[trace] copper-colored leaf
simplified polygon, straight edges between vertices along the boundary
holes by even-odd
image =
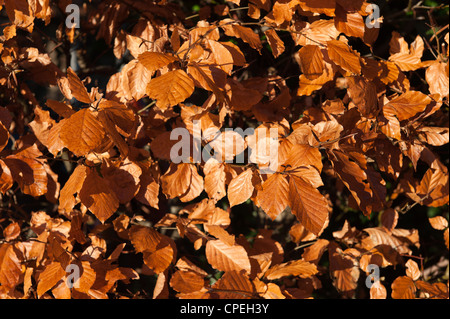
[[[76,290],[81,291],[79,292],[87,293],[93,285],[96,279],[96,273],[95,269],[93,269],[90,262],[88,261],[82,261],[81,264],[81,278],[80,276],[79,281],[77,284]]]
[[[419,129],[418,128],[419,135],[419,139],[424,142],[431,145],[436,146],[441,146],[449,143],[449,128],[441,127],[423,127]]]
[[[427,68],[425,75],[425,78],[429,86],[429,90],[431,94],[439,94],[441,100],[445,97],[449,98],[449,72],[448,63],[444,63],[439,61],[436,61]]]
[[[393,299],[415,299],[415,296],[416,288],[412,279],[408,277],[404,276],[399,276],[401,277],[396,278],[392,284],[391,286],[392,290],[392,294],[391,295]]]
[[[174,70],[151,80],[147,87],[147,93],[150,98],[157,99],[156,106],[163,110],[182,102],[190,96],[194,90],[194,81],[182,70]]]
[[[406,275],[414,281],[418,280],[420,278],[421,274],[421,272],[417,263],[411,259],[410,259],[406,262],[405,266],[407,267],[406,271]]]
[[[271,47],[273,56],[276,58],[278,57],[284,52],[285,48],[284,42],[282,41],[274,29],[269,29],[264,32],[268,40],[270,47]]]
[[[399,216],[397,211],[391,208],[389,208],[382,213],[381,218],[381,223],[384,228],[389,231],[391,231],[396,227],[398,219]]]
[[[244,202],[250,198],[254,191],[254,187],[252,181],[253,172],[251,168],[248,168],[240,174],[234,178],[232,180],[228,186],[228,198],[230,203],[230,207],[240,204]]]
[[[4,149],[4,148],[8,143],[9,137],[9,132],[3,124],[3,123],[0,122],[0,151]]]
[[[4,238],[6,241],[10,241],[13,240],[19,236],[21,231],[20,225],[16,222],[12,222],[14,223],[10,223],[5,229],[4,227],[3,234]]]
[[[252,297],[255,292],[255,288],[245,272],[241,272],[234,270],[226,271],[222,276],[212,287],[212,292],[218,295],[220,299],[248,299]]]
[[[341,41],[336,40],[332,40],[327,42],[329,58],[335,63],[341,67],[345,70],[353,74],[359,75],[361,72],[361,62],[359,54],[348,46],[349,45]]]
[[[336,29],[348,36],[363,38],[365,33],[365,22],[363,16],[358,12],[346,12],[340,5],[336,5],[336,12],[335,10],[336,15],[334,19]]]
[[[322,256],[322,255],[327,248],[329,243],[329,241],[325,239],[318,239],[314,244],[306,248],[305,249],[304,253],[302,255],[302,259],[304,260],[312,263],[317,264]]]
[[[66,147],[77,156],[83,156],[94,150],[96,148],[101,145],[105,133],[103,127],[94,114],[88,107],[75,113],[66,120],[60,129],[60,137]]]
[[[306,45],[300,49],[298,53],[300,58],[300,66],[303,73],[308,79],[312,80],[317,78],[322,75],[324,70],[323,55],[319,46],[315,45]]]
[[[241,38],[244,42],[248,43],[251,47],[259,51],[262,49],[262,44],[260,39],[258,35],[250,28],[242,26],[236,24],[228,25],[229,21],[225,20],[222,21],[224,22],[221,26],[224,30],[226,35],[230,36],[234,36],[238,38]]]
[[[431,225],[434,229],[441,230],[445,230],[443,229],[448,228],[448,222],[444,217],[440,216],[436,216],[428,219]]]
[[[333,80],[335,74],[333,69],[329,63],[326,62],[324,72],[320,76],[312,80],[308,79],[304,74],[301,74],[299,78],[299,87],[296,95],[303,96],[307,96],[311,95],[315,91],[321,89],[325,84]]]
[[[304,226],[308,230],[317,235],[322,231],[327,224],[328,218],[328,203],[325,197],[308,182],[303,179],[303,178],[291,175],[289,181],[289,206],[291,207],[291,211]]]
[[[204,164],[203,171],[205,175],[204,183],[204,187],[206,192],[211,199],[218,200],[222,199],[226,194],[226,184],[225,186],[226,179],[225,164],[218,162],[215,158],[211,158]]]
[[[78,101],[89,104],[93,102],[90,97],[85,86],[72,68],[68,67],[67,71],[67,75],[71,92],[71,93]]]
[[[172,164],[169,169],[161,178],[161,186],[163,191],[169,198],[173,198],[177,197],[186,193],[189,187],[191,182],[192,172],[191,164],[186,163],[182,163],[178,165]]]
[[[18,27],[23,28],[30,32],[32,32],[34,25],[34,21],[33,23],[34,17],[33,10],[26,0],[6,0],[4,1],[6,8],[6,12],[10,21]]]
[[[416,287],[420,290],[421,293],[425,293],[425,298],[438,299],[448,299],[449,297],[449,292],[448,287],[445,283],[441,282],[437,282],[432,284],[431,283],[420,280],[419,280],[415,282]]]
[[[80,198],[82,203],[103,223],[116,211],[119,206],[119,200],[110,186],[107,180],[99,175],[95,170],[90,169],[87,174],[82,187],[79,193]]]
[[[205,284],[203,277],[195,272],[189,271],[177,270],[172,276],[170,280],[170,286],[175,290],[181,293],[188,293],[197,291],[203,288]]]
[[[273,266],[265,273],[265,277],[270,280],[273,280],[288,276],[297,276],[301,278],[307,278],[318,273],[316,265],[306,261],[299,259],[301,260],[296,260],[285,263],[280,264]]]
[[[369,118],[373,118],[378,112],[378,105],[377,92],[376,85],[372,82],[361,76],[354,77],[347,77],[348,89],[348,94],[352,101],[356,105],[362,116]]]
[[[370,291],[370,298],[373,299],[386,299],[387,295],[387,291],[385,287],[380,281],[377,281],[371,286]]]
[[[145,52],[141,54],[138,57],[139,62],[147,68],[152,74],[157,70],[177,60],[176,59],[175,57],[170,55],[158,52]]]
[[[131,241],[137,252],[142,252],[144,263],[156,273],[160,274],[167,269],[174,260],[176,255],[176,252],[173,241],[168,237],[159,233],[152,228],[140,226],[133,226],[129,232]]]
[[[284,175],[275,173],[270,175],[262,184],[262,189],[258,191],[257,196],[257,200],[258,204],[271,219],[275,219],[280,213],[284,211],[289,204],[288,197],[289,189],[289,185],[288,181]]]
[[[19,282],[19,276],[21,275],[22,269],[20,261],[16,253],[14,246],[6,243],[0,245],[0,281],[1,285],[6,287],[10,289],[14,288]]]
[[[59,262],[53,262],[46,266],[43,272],[42,271],[39,275],[37,286],[37,294],[39,298],[46,292],[56,285],[57,282],[61,280],[66,273],[62,266]]]
[[[79,193],[83,185],[85,179],[87,175],[87,167],[83,165],[78,165],[75,169],[61,190],[59,200],[59,209],[64,211],[68,213],[71,212],[76,203],[75,196],[78,192]]]
[[[409,119],[418,113],[424,111],[427,105],[431,103],[431,98],[424,94],[418,91],[409,91],[389,101],[383,108],[383,114],[388,118],[394,116],[400,121],[404,120]]]
[[[251,269],[250,261],[246,251],[243,247],[237,244],[230,246],[223,242],[219,240],[209,240],[206,245],[206,258],[213,268],[223,271],[230,271],[234,270],[239,272],[239,271],[243,270],[249,274]]]

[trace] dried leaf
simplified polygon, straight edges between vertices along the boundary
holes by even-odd
[[[316,79],[322,75],[324,70],[323,55],[319,46],[317,45],[306,45],[301,48],[298,53],[300,57],[300,66],[303,73],[310,81]]]
[[[231,246],[219,240],[209,240],[206,245],[206,249],[205,251],[207,260],[213,268],[223,271],[233,271],[233,270],[238,272],[242,270],[249,274],[251,269],[250,261],[246,251],[243,247],[237,244]]]
[[[273,280],[288,276],[297,276],[301,278],[308,278],[318,273],[317,267],[313,264],[303,260],[295,260],[285,263],[276,265],[272,267],[265,273],[265,277],[270,280]]]
[[[396,278],[392,284],[391,286],[392,290],[392,294],[391,295],[393,299],[415,299],[415,296],[416,288],[412,279],[408,277],[404,276],[399,276],[401,277]]]
[[[182,70],[174,70],[176,71],[171,71],[151,80],[147,87],[147,93],[150,98],[157,99],[156,106],[162,110],[164,110],[181,102],[188,98],[194,92],[194,81]]]
[[[291,211],[304,226],[308,230],[316,235],[320,234],[327,225],[328,221],[328,202],[322,194],[309,183],[302,178],[297,176],[291,175],[289,179],[289,206],[291,207]]]
[[[105,133],[104,129],[100,122],[94,114],[95,113],[88,108],[78,111],[69,117],[60,128],[59,135],[62,141],[67,148],[77,156],[83,156],[94,150],[102,144]]]
[[[275,173],[270,175],[267,179],[262,185],[262,189],[258,190],[257,196],[257,200],[258,204],[273,221],[280,213],[284,211],[289,204],[288,197],[289,189],[289,185],[288,181],[284,175]]]
[[[329,58],[335,63],[341,67],[345,70],[353,74],[358,75],[360,74],[362,69],[361,66],[361,62],[359,54],[355,51],[351,49],[348,45],[341,41],[336,40],[332,40],[327,42],[328,52]]]
[[[253,187],[252,179],[253,173],[251,168],[248,168],[240,174],[231,180],[230,184],[228,186],[228,198],[230,203],[230,207],[232,207],[242,203],[249,199],[252,195],[254,190],[254,185]]]

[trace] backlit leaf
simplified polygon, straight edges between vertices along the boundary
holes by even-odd
[[[194,81],[182,70],[174,70],[151,80],[147,87],[147,93],[150,98],[157,99],[156,106],[163,110],[182,102],[190,96],[194,90]]]

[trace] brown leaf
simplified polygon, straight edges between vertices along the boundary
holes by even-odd
[[[299,259],[301,260],[297,260],[291,261],[273,266],[266,272],[264,276],[269,280],[273,280],[288,276],[293,276],[303,278],[308,278],[318,273],[316,265],[306,261]]]
[[[262,184],[262,189],[258,190],[257,196],[257,200],[258,204],[273,221],[280,213],[284,211],[289,204],[288,197],[289,189],[289,185],[288,181],[284,175],[275,173],[270,175]]]
[[[10,170],[3,160],[0,160],[0,187],[0,192],[3,194],[13,186],[14,182],[12,175]]]
[[[444,217],[440,216],[434,216],[436,217],[429,218],[430,225],[435,229],[440,230],[445,230],[447,227],[448,229],[448,222]]]
[[[24,193],[35,197],[43,195],[47,192],[48,176],[44,164],[35,158],[42,155],[40,153],[37,149],[32,150],[30,154],[27,154],[29,147],[23,151],[6,157],[3,161],[9,168],[14,181],[16,181],[23,192]],[[34,150],[38,152],[33,154]]]
[[[418,128],[419,135],[419,139],[424,142],[433,146],[441,146],[449,143],[449,128],[441,127],[423,127],[419,129]]]
[[[329,157],[334,169],[343,183],[348,188],[361,210],[367,215],[371,214],[373,203],[374,205],[373,194],[370,185],[367,181],[368,177],[367,173],[355,162],[346,154],[339,150],[332,152],[333,156],[329,152]]]
[[[449,80],[448,63],[444,63],[439,61],[435,61],[428,67],[425,74],[425,78],[429,86],[429,90],[431,94],[440,94],[440,101],[447,96],[447,100],[449,96]]]
[[[85,108],[71,115],[64,123],[60,129],[60,136],[61,140],[67,148],[77,156],[82,156],[86,155],[102,144],[105,133],[103,126],[94,114],[89,108]]]
[[[37,285],[37,293],[39,299],[42,295],[53,287],[64,277],[66,273],[62,266],[59,262],[53,262],[46,266],[43,272],[39,274]]]
[[[300,5],[302,9],[302,10],[307,11],[311,11],[309,12],[324,14],[330,16],[334,16],[335,14],[335,9],[336,1],[334,0],[300,0]]]
[[[361,60],[359,54],[355,51],[350,48],[347,44],[341,41],[336,40],[332,40],[327,42],[328,52],[329,58],[335,63],[341,67],[345,70],[353,74],[358,75],[361,73]]]
[[[204,164],[203,171],[205,175],[204,183],[204,187],[206,192],[210,198],[218,201],[223,198],[226,194],[226,179],[225,164],[218,162],[215,158],[211,158]]]
[[[182,293],[189,293],[197,291],[203,288],[205,284],[203,277],[195,272],[189,271],[177,270],[172,276],[170,280],[170,285],[175,291]]]
[[[390,118],[394,116],[400,121],[406,120],[411,118],[418,113],[423,112],[427,106],[432,101],[430,97],[418,91],[409,91],[393,99],[383,106],[383,113],[386,118]]]
[[[437,282],[432,284],[431,283],[420,280],[419,280],[415,282],[416,287],[420,290],[421,293],[425,293],[425,298],[438,299],[447,299],[449,298],[449,294],[448,287],[445,283],[441,282]]]
[[[364,38],[365,30],[365,22],[363,16],[358,12],[348,12],[338,4],[336,6],[334,22],[337,30],[349,36],[355,37]]]
[[[423,39],[418,35],[412,44],[410,49],[408,45],[404,39],[398,32],[394,31],[390,43],[390,55],[389,60],[394,62],[402,71],[412,71],[422,67],[421,59],[424,49],[424,43]]]
[[[85,179],[87,175],[87,167],[83,165],[78,165],[74,170],[68,180],[65,184],[61,190],[59,200],[59,210],[65,211],[66,213],[70,213],[75,205],[76,205],[75,194],[79,193],[83,185]]]
[[[188,190],[191,183],[192,171],[191,164],[187,163],[182,163],[178,165],[171,163],[169,170],[161,177],[161,187],[164,193],[170,198],[175,198],[185,194]]]
[[[88,261],[82,261],[81,264],[81,276],[79,279],[79,281],[75,287],[77,291],[84,293],[88,293],[88,292],[96,281],[96,277],[97,275],[95,269],[93,269],[90,262]]]
[[[370,298],[373,299],[386,299],[387,295],[387,291],[385,287],[380,281],[377,281],[371,286],[370,291]]]
[[[16,36],[16,25],[9,25],[4,28],[4,32],[5,40],[8,40]]]
[[[329,241],[325,239],[318,239],[314,244],[306,248],[305,249],[303,254],[302,255],[302,259],[309,262],[313,263],[317,265],[321,258],[324,252],[327,248],[329,243]]]
[[[319,19],[310,24],[306,22],[296,22],[292,27],[293,31],[292,36],[297,46],[298,45],[304,46],[307,45],[318,45],[316,44],[326,45],[328,40],[332,40],[337,38],[340,33],[336,28],[333,20]]]
[[[20,28],[26,29],[30,34],[33,30],[34,24],[34,13],[32,9],[26,0],[6,0],[4,1],[6,9],[6,12],[10,21]]]
[[[242,203],[249,199],[253,195],[254,187],[252,181],[253,172],[251,168],[248,168],[237,176],[233,178],[228,186],[228,191],[227,195],[230,203],[230,207],[232,207]]]
[[[115,194],[108,181],[108,180],[98,175],[98,174],[94,169],[89,169],[79,194],[81,202],[103,223],[110,217],[113,215],[119,206],[119,200]]]
[[[71,67],[68,67],[67,72],[67,76],[71,93],[77,100],[84,103],[89,104],[93,102],[90,97],[88,93],[86,88],[77,75]]]
[[[230,36],[234,36],[238,38],[240,38],[245,42],[249,44],[252,48],[258,50],[259,52],[262,48],[262,44],[260,39],[258,35],[250,28],[242,26],[235,24],[230,25],[226,25],[226,20],[223,20],[224,24],[220,25],[224,30],[226,35]]]
[[[226,271],[222,276],[212,287],[212,294],[217,295],[221,299],[248,299],[252,297],[255,292],[255,288],[245,272],[233,270],[229,271]]]
[[[249,274],[251,269],[250,261],[246,251],[243,247],[237,244],[230,246],[223,242],[219,240],[209,240],[206,245],[206,249],[205,251],[206,257],[210,265],[214,268],[221,271],[233,271],[233,270],[238,272],[242,270]]]
[[[274,29],[269,29],[264,32],[264,33],[267,38],[272,51],[273,56],[276,58],[278,57],[284,52],[285,48],[284,42],[282,41]]]
[[[189,167],[191,171],[191,178],[190,182],[189,187],[186,193],[182,194],[179,198],[182,202],[188,202],[195,199],[196,198],[201,194],[204,188],[204,182],[203,177],[199,174],[197,169],[195,165],[190,165]]]
[[[150,51],[142,53],[138,57],[138,61],[148,69],[151,73],[152,74],[159,69],[170,64],[171,63],[177,60],[176,57],[164,53],[154,52],[148,52]]]
[[[321,89],[325,84],[333,80],[335,75],[334,71],[332,67],[329,63],[325,63],[325,68],[323,73],[319,77],[312,80],[308,79],[304,74],[301,74],[299,78],[299,87],[297,91],[297,95],[302,96],[307,96],[311,95],[315,91]]]
[[[5,241],[9,241],[13,240],[19,236],[21,231],[20,225],[16,222],[12,222],[14,223],[10,223],[3,231],[3,234]]]
[[[376,116],[378,112],[378,105],[377,90],[376,85],[372,82],[363,77],[359,76],[353,77],[347,77],[348,89],[348,94],[352,101],[356,105],[362,116],[369,118],[372,118]]]
[[[289,179],[289,206],[291,207],[291,211],[304,226],[308,230],[317,235],[323,231],[327,224],[328,220],[328,203],[325,197],[308,182],[303,179],[303,178],[291,175]]]
[[[344,251],[334,242],[331,242],[328,247],[329,253],[330,264],[329,268],[332,274],[333,278],[333,285],[340,291],[346,295],[351,295],[353,291],[357,288],[358,284],[358,280],[360,276],[360,271],[358,267],[353,253],[355,253],[354,249],[351,248]]]
[[[11,289],[15,287],[19,283],[19,279],[22,272],[22,268],[21,263],[16,253],[15,248],[13,245],[6,243],[0,245],[0,281],[1,285]]]
[[[395,249],[400,253],[409,253],[410,249],[398,238],[394,234],[390,234],[383,229],[385,228],[379,227],[375,227],[371,228],[366,228],[363,230],[369,234],[368,238],[362,240],[362,244],[366,249],[370,249],[376,246],[381,245],[388,245]]]
[[[313,147],[309,145],[305,144],[295,144],[290,148],[289,155],[283,164],[286,165],[292,169],[300,168],[305,167],[310,165],[316,169],[320,173],[322,170],[323,166],[321,153],[317,147]]]
[[[194,81],[182,70],[174,70],[176,71],[171,71],[151,80],[147,87],[147,93],[150,98],[157,99],[156,106],[162,110],[164,110],[181,102],[188,98],[194,92]]]
[[[206,224],[205,226],[205,230],[211,235],[215,237],[219,240],[225,243],[230,246],[233,246],[235,243],[235,237],[227,232],[223,227],[216,225],[210,225]]]
[[[298,53],[300,58],[300,66],[303,73],[310,81],[316,79],[322,75],[324,70],[323,55],[319,46],[317,45],[306,45],[301,48]]]
[[[144,263],[156,273],[159,274],[163,272],[174,262],[176,255],[175,243],[168,237],[159,233],[155,230],[151,228],[142,226],[132,226],[129,232],[130,239],[137,252],[143,253],[143,257]]]
[[[413,280],[410,278],[405,276],[401,276],[397,278],[396,278],[392,284],[391,286],[392,290],[392,294],[391,295],[393,299],[415,299],[416,285],[415,287]]]
[[[391,231],[396,227],[398,219],[399,216],[397,211],[391,208],[389,208],[382,213],[381,218],[381,223],[384,228],[388,231],[390,232]]]
[[[407,267],[406,271],[406,275],[414,281],[418,280],[421,276],[421,272],[417,263],[411,259],[410,259],[406,262],[405,266]]]

